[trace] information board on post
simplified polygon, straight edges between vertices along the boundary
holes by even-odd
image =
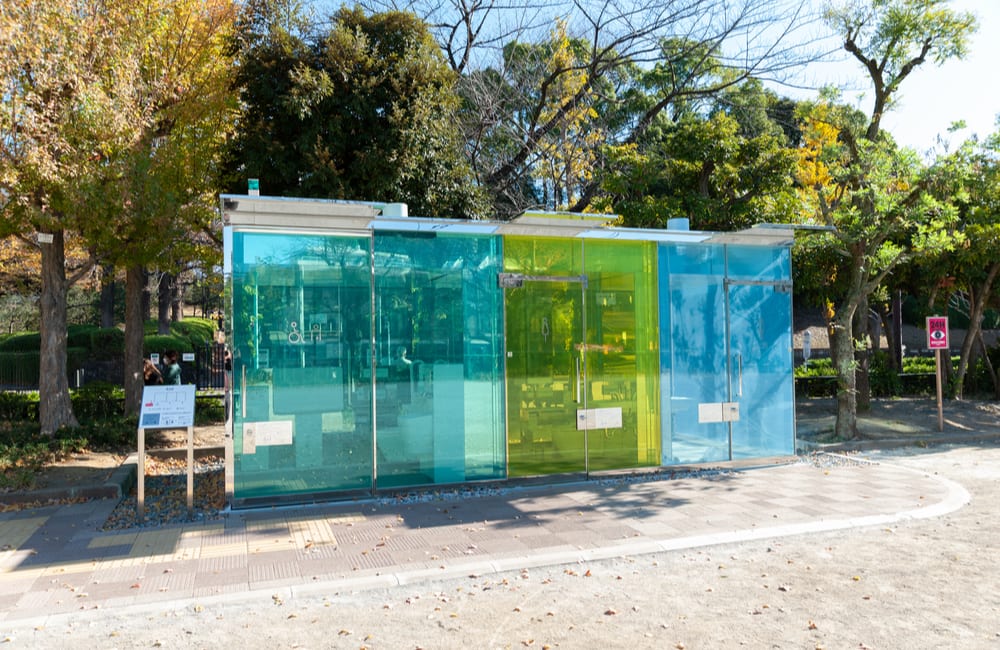
[[[153,385],[144,387],[139,422],[139,427],[144,429],[153,428],[181,428],[193,426],[195,402],[196,386],[192,384],[186,385]]]
[[[192,384],[185,385],[153,385],[144,387],[139,418],[138,437],[137,515],[139,522],[144,521],[145,509],[145,429],[174,429],[187,428],[187,505],[189,517],[193,515],[194,471],[193,444],[193,433],[196,386]]]

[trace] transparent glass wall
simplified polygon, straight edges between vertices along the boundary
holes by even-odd
[[[740,405],[740,418],[732,423],[732,458],[750,458],[794,453],[794,387],[791,330],[792,308],[790,276],[790,251],[786,248],[729,246],[727,250],[729,283],[728,298],[730,352],[735,366],[733,397]]]
[[[725,250],[723,246],[692,244],[661,244],[659,249],[660,265],[659,273],[661,298],[660,307],[661,328],[660,332],[663,412],[663,458],[663,465],[729,460],[729,424],[721,421],[704,421],[700,416],[701,404],[729,401],[729,387],[725,313],[726,305],[725,276]]]
[[[606,470],[658,465],[660,456],[658,349],[655,280],[655,246],[650,243],[548,238],[506,237],[504,271],[519,277],[506,288],[506,307],[509,475],[519,476]]]
[[[794,407],[791,336],[790,250],[780,247],[661,244],[660,249],[660,290],[670,296],[661,302],[661,361],[663,390],[663,464],[704,462],[785,454],[794,452]]]
[[[500,240],[496,237],[379,230],[375,234],[375,389],[377,484],[379,488],[497,478],[503,477],[506,463],[503,412],[502,349],[502,302],[497,282],[500,260]]]
[[[649,242],[588,240],[584,244],[585,272],[588,280],[586,292],[586,342],[587,408],[592,409],[611,409],[616,418],[620,408],[621,426],[591,429],[587,436],[589,470],[595,471],[659,465],[660,459],[659,343],[656,286],[656,246]]]
[[[237,500],[371,488],[372,470],[370,375],[366,376],[371,325],[371,254],[369,237],[238,232],[232,234],[232,294],[234,370],[234,496]]]
[[[569,239],[504,237],[504,271],[538,278],[506,289],[505,307],[507,354],[506,360],[509,476],[520,476],[581,472],[586,470],[585,435],[576,428],[576,409],[584,407],[583,380],[583,318],[582,243]]]

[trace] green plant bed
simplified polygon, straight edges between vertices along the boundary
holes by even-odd
[[[71,432],[62,431],[51,437],[39,435],[37,425],[23,422],[7,422],[0,426],[0,489],[21,489],[30,488],[33,484],[35,474],[46,466],[69,454],[78,453],[87,449],[89,443],[88,439],[77,431]]]

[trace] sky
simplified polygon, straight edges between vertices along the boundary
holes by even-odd
[[[921,65],[902,83],[895,107],[883,117],[882,127],[890,132],[899,144],[911,147],[923,155],[936,146],[937,135],[943,135],[954,146],[974,134],[984,138],[996,129],[995,121],[1000,107],[1000,0],[954,0],[950,4],[951,9],[971,12],[978,17],[979,29],[972,39],[967,57],[963,60],[952,60],[939,67],[929,61]],[[870,88],[870,82],[859,64],[854,59],[810,71],[811,78],[839,85],[843,82],[852,82],[857,88]],[[872,96],[858,97],[857,93],[845,92],[844,97],[869,116],[872,109]],[[968,127],[953,134],[948,133],[950,124],[963,119]]]

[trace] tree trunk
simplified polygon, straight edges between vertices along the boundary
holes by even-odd
[[[157,312],[158,326],[157,330],[160,335],[170,335],[170,311],[172,300],[174,281],[174,277],[171,273],[163,272],[160,276],[157,293],[157,304],[158,308]]]
[[[996,399],[1000,399],[1000,379],[989,355],[989,351],[982,334],[981,328],[979,331],[978,338],[986,366],[993,385],[994,397]]]
[[[896,289],[892,294],[891,318],[890,341],[890,360],[893,368],[896,373],[901,373],[903,369],[902,326],[902,292]]]
[[[114,277],[115,269],[113,265],[105,265],[102,269],[100,300],[100,316],[102,328],[110,328],[115,326],[114,299],[116,286]]]
[[[870,365],[870,346],[871,336],[869,303],[866,295],[862,297],[854,313],[854,332],[852,337],[853,357],[856,361],[855,371],[856,407],[858,411],[865,412],[870,411],[871,406]]]
[[[67,285],[65,269],[64,232],[59,230],[52,233],[53,242],[40,244],[41,254],[42,287],[40,305],[40,363],[39,386],[39,416],[40,430],[43,435],[51,435],[63,427],[74,428],[80,426],[73,412],[69,391],[67,368]]]
[[[988,298],[992,292],[992,286],[997,276],[1000,272],[1000,262],[996,262],[990,266],[987,276],[981,286],[973,294],[973,289],[970,289],[970,303],[969,326],[962,344],[959,361],[959,365],[954,375],[954,394],[957,399],[962,399],[964,391],[964,381],[970,361],[974,342],[980,334],[983,316]]]
[[[125,393],[125,412],[130,415],[139,413],[141,403],[143,384],[143,348],[144,332],[143,295],[146,284],[146,274],[141,266],[129,266],[126,270],[125,305],[125,331],[124,372],[123,381]]]
[[[837,376],[837,416],[835,426],[835,434],[839,439],[846,440],[854,439],[857,435],[856,416],[857,411],[856,396],[856,383],[855,363],[853,347],[853,338],[850,325],[850,317],[845,321],[838,317],[834,322],[831,340],[831,354]]]
[[[184,297],[183,296],[182,284],[176,276],[172,276],[173,280],[170,293],[171,299],[171,322],[179,322],[183,320]]]
[[[149,273],[143,268],[142,279],[143,280],[142,287],[141,307],[140,308],[143,322],[150,320],[151,316],[151,297],[149,283]]]

